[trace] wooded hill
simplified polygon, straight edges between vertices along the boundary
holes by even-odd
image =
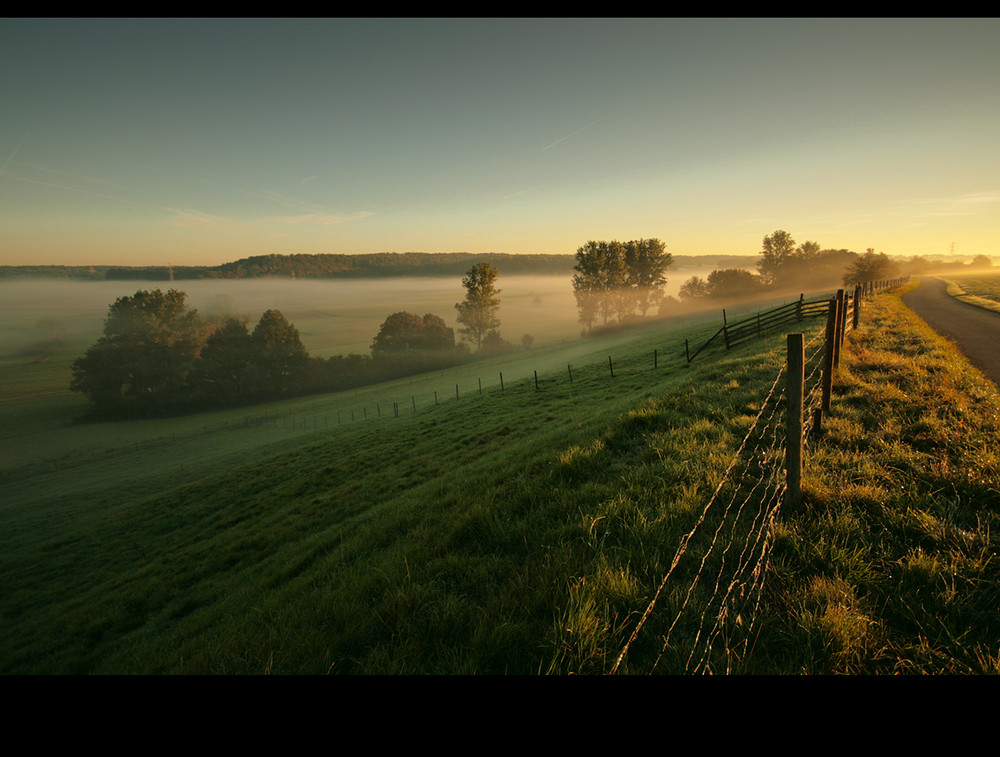
[[[219,278],[232,279],[264,277],[331,278],[374,278],[408,276],[462,276],[473,263],[490,262],[506,274],[572,274],[574,255],[517,254],[429,253],[409,253],[261,255],[213,266],[0,266],[0,278],[25,277],[159,281]]]
[[[54,265],[18,266],[0,266],[0,278],[62,278],[88,280],[122,280],[163,281],[219,278],[234,279],[273,276],[307,278],[372,278],[414,276],[462,276],[474,262],[491,262],[503,275],[532,274],[571,275],[576,258],[574,254],[438,253],[401,253],[349,254],[303,254],[254,256],[215,266],[58,266]],[[720,265],[747,265],[747,256],[708,255],[704,256],[675,256],[673,268]]]

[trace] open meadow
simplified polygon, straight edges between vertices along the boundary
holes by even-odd
[[[718,516],[704,509],[742,443],[785,359],[784,332],[728,352],[718,344],[687,365],[683,339],[700,345],[719,327],[719,314],[653,323],[612,337],[556,340],[504,356],[351,391],[157,420],[72,424],[86,403],[74,395],[23,397],[2,403],[4,457],[0,483],[0,672],[9,673],[608,673],[696,522],[707,524],[688,544],[689,554],[618,672],[684,672],[698,624],[671,621],[683,606],[702,613],[702,589],[686,593]],[[732,618],[705,664],[714,672],[996,672],[1000,625],[997,619],[1000,467],[993,449],[1000,425],[997,391],[887,294],[867,305],[861,329],[851,332],[826,434],[807,448],[804,504],[775,523],[773,555],[755,618]],[[823,318],[801,323],[808,340],[822,333]],[[36,364],[43,373],[59,366],[53,359]],[[38,388],[57,385],[46,373]],[[673,628],[674,647],[661,643]]]

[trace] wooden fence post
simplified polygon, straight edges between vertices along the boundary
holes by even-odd
[[[853,306],[853,317],[852,328],[856,330],[859,326],[860,318],[860,312],[861,290],[860,285],[856,285],[854,293]]]
[[[612,378],[614,378],[614,374],[612,360],[611,356],[609,356],[609,364],[610,374]]]
[[[786,489],[785,504],[791,506],[797,505],[801,498],[802,456],[803,450],[803,407],[804,385],[804,341],[803,334],[787,334],[787,373],[786,452]]]
[[[834,325],[833,344],[834,342],[833,367],[835,368],[839,367],[840,349],[842,338],[842,332],[841,334],[844,303],[844,290],[842,289],[837,291],[836,302],[836,318]]]
[[[848,296],[845,290],[842,297],[841,309],[840,336],[838,347],[838,367],[839,365],[839,354],[846,338],[848,307]]]
[[[831,299],[829,307],[825,338],[825,347],[824,364],[822,374],[822,411],[823,415],[829,415],[831,407],[832,383],[833,372],[835,365],[836,326],[839,316],[837,307],[838,299]]]
[[[724,317],[723,331],[724,339],[727,350],[731,348],[729,343],[727,322],[726,313],[725,309],[723,309],[723,319]]]

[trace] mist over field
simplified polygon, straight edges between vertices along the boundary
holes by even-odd
[[[134,294],[137,290],[177,289],[187,294],[187,303],[205,316],[246,316],[252,324],[266,309],[279,309],[299,330],[303,344],[312,356],[321,357],[352,353],[367,354],[383,320],[394,312],[405,311],[420,315],[433,312],[457,330],[455,304],[465,296],[460,277],[403,277],[372,279],[312,279],[270,278],[226,280],[210,279],[169,282],[119,281],[82,282],[53,279],[16,279],[0,281],[0,312],[3,318],[0,347],[5,354],[29,348],[49,338],[53,329],[68,342],[81,341],[85,347],[100,337],[108,308],[117,298]],[[534,347],[579,337],[581,330],[570,276],[502,276],[496,282],[500,292],[500,334],[517,347],[526,333],[534,337]],[[676,297],[681,283],[692,275],[706,276],[712,269],[686,268],[670,270],[665,294]]]

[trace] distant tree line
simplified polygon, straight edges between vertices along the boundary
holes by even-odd
[[[757,274],[745,269],[725,269],[713,271],[707,278],[692,277],[680,286],[679,296],[683,301],[749,299],[766,292],[804,291],[845,286],[887,279],[906,274],[917,274],[956,269],[983,270],[992,267],[991,259],[979,255],[967,266],[946,262],[932,262],[920,257],[899,261],[869,247],[862,255],[846,249],[823,249],[818,242],[808,241],[798,244],[786,230],[777,230],[763,239],[757,265]]]

